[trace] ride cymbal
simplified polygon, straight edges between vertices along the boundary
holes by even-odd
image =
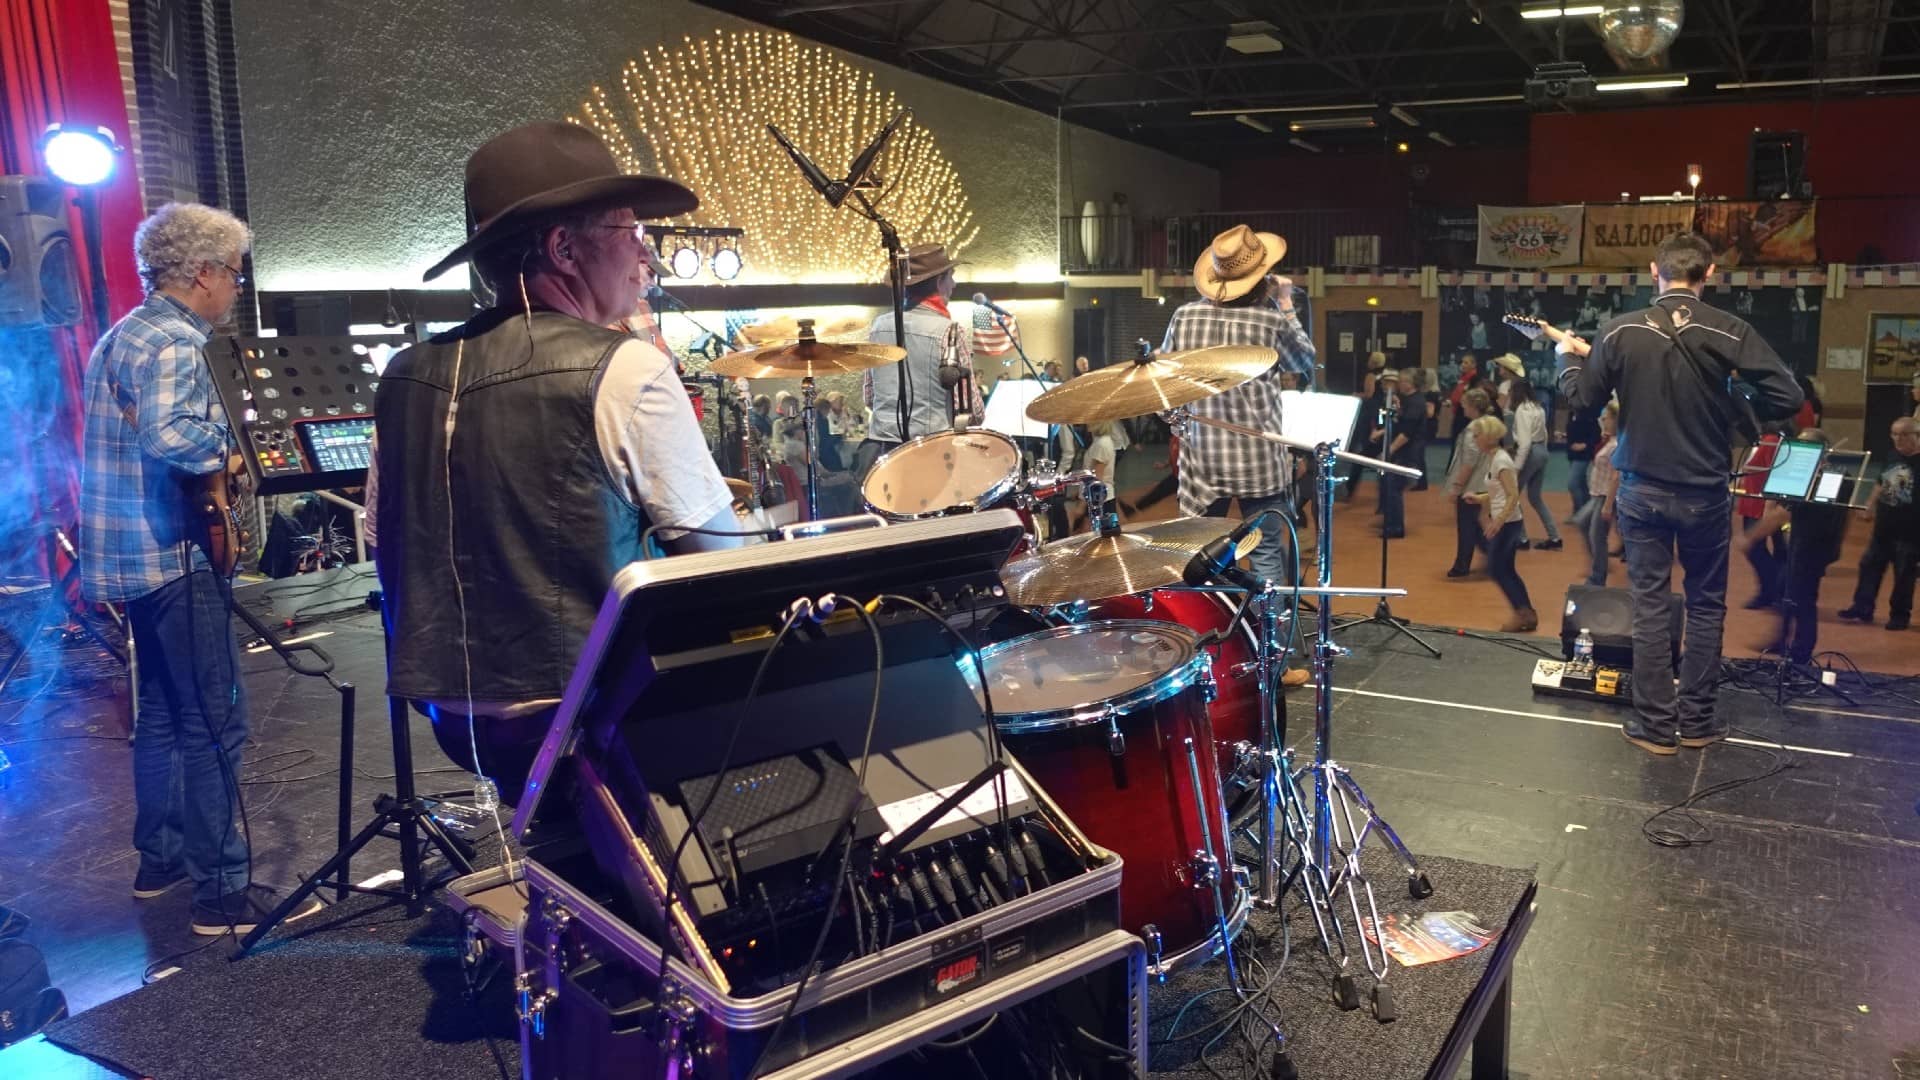
[[[1077,377],[1042,394],[1027,406],[1027,417],[1045,423],[1089,424],[1162,412],[1214,396],[1259,376],[1274,365],[1278,353],[1272,348],[1245,346],[1217,346],[1154,355],[1149,358],[1123,361]]]

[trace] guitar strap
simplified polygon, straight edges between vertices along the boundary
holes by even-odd
[[[1716,377],[1707,364],[1688,347],[1667,309],[1656,300],[1650,304],[1649,310],[1693,371],[1706,387],[1710,394],[1721,394],[1728,397],[1733,408],[1733,417],[1736,428],[1750,441],[1756,441],[1759,434],[1756,423],[1750,418],[1745,401],[1737,395],[1728,382],[1729,372]]]

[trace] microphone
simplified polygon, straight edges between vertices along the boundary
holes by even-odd
[[[769,123],[766,129],[792,159],[810,185],[827,200],[830,206],[837,208],[846,196],[847,186],[831,180],[774,125]]]
[[[1252,516],[1243,521],[1228,534],[1205,545],[1193,555],[1183,571],[1183,579],[1186,584],[1197,587],[1220,581],[1251,591],[1260,591],[1265,587],[1257,577],[1239,569],[1235,564],[1235,553],[1240,543],[1250,536],[1267,514],[1263,512]]]
[[[657,310],[673,310],[684,311],[689,310],[685,302],[656,283],[648,287],[645,293],[645,298],[649,304]]]
[[[950,390],[960,383],[965,374],[964,370],[952,356],[943,356],[938,367],[937,375],[940,385],[944,388]]]
[[[854,159],[845,182],[840,189],[838,199],[828,194],[828,202],[837,208],[850,192],[865,180],[875,161],[896,129],[909,114],[910,110],[901,108],[866,148]]]
[[[972,301],[975,305],[984,307],[1003,317],[1012,318],[1011,312],[989,299],[983,292],[977,292],[972,296]]]

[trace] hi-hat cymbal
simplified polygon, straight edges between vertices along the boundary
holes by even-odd
[[[1032,555],[1011,561],[1002,568],[1001,577],[1011,603],[1025,607],[1042,608],[1077,602],[1089,602],[1181,584],[1186,566],[1200,547],[1227,534],[1233,523],[1220,518],[1187,518],[1128,527],[1116,535],[1082,534],[1044,545]],[[1235,553],[1241,558],[1259,542],[1260,532],[1255,529]]]
[[[1040,422],[1083,424],[1140,416],[1176,408],[1224,392],[1269,370],[1278,357],[1273,348],[1245,346],[1217,346],[1206,348],[1158,354],[1145,361],[1125,360],[1077,377],[1042,394],[1028,405],[1027,417]]]
[[[898,346],[874,343],[835,343],[803,338],[797,341],[735,352],[721,357],[712,363],[711,370],[719,375],[752,379],[773,378],[789,378],[861,371],[898,362],[905,357],[906,351]]]

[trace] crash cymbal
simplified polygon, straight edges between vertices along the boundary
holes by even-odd
[[[861,371],[898,362],[906,356],[905,350],[897,346],[874,343],[837,343],[803,338],[795,342],[763,346],[722,356],[711,364],[711,370],[719,375],[752,379],[789,378]]]
[[[1000,573],[1010,602],[1018,606],[1042,608],[1080,601],[1089,602],[1181,584],[1187,564],[1202,545],[1224,536],[1232,527],[1232,522],[1217,518],[1190,518],[1132,526],[1114,535],[1082,534],[1044,545],[1035,554],[1007,563]],[[1241,558],[1259,542],[1260,533],[1255,529],[1235,554]]]
[[[1077,377],[1041,394],[1028,406],[1027,416],[1039,422],[1084,424],[1140,416],[1175,408],[1224,392],[1269,370],[1277,358],[1275,349],[1249,346],[1217,346],[1208,348],[1156,354],[1147,360],[1126,360]]]

